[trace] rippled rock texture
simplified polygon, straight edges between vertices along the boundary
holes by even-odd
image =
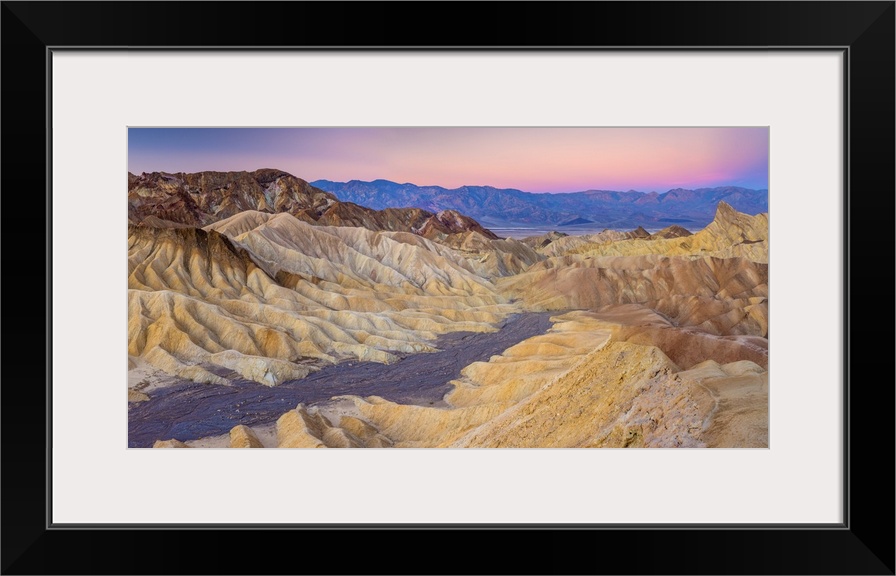
[[[374,210],[342,201],[280,170],[261,170],[250,173],[151,174],[129,175],[128,269],[129,445],[164,447],[318,448],[459,447],[757,447],[768,446],[768,215],[746,216],[720,201],[713,222],[694,234],[676,224],[651,235],[642,228],[581,236],[553,233],[520,241],[502,240],[470,218],[452,210],[430,212],[414,207]]]

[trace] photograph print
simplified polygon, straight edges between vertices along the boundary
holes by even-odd
[[[136,127],[128,128],[128,448],[768,448],[768,277],[769,131],[767,127],[548,128],[498,127],[344,128],[178,128]]]

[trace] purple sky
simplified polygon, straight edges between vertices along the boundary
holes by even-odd
[[[693,188],[731,185],[759,189],[768,187],[769,130],[761,128],[129,128],[128,171],[137,174],[148,172],[250,171],[262,168],[279,168],[307,181],[326,179],[336,181],[385,179],[397,182],[453,188],[465,185],[486,185],[535,192],[571,192],[591,189],[655,191],[662,192],[676,187]]]

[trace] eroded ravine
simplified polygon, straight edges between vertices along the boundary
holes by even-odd
[[[441,336],[435,344],[439,352],[408,355],[392,365],[369,362],[347,362],[327,367],[300,380],[290,381],[275,387],[269,387],[245,380],[235,380],[231,387],[187,382],[155,390],[150,400],[128,405],[128,447],[151,447],[156,440],[174,438],[185,441],[224,434],[238,424],[253,426],[272,422],[299,403],[311,405],[327,401],[334,396],[351,394],[364,397],[375,395],[397,403],[427,405],[437,403],[452,387],[449,382],[459,376],[462,369],[473,362],[483,361],[530,337],[545,333],[551,326],[550,317],[557,313],[527,313],[508,317],[496,333],[455,332]]]

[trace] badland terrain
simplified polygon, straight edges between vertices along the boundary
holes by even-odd
[[[731,188],[653,193],[589,191],[578,194],[514,194],[473,186],[462,194],[393,183],[310,183],[278,169],[249,172],[156,173],[128,174],[128,384],[129,447],[768,447],[768,192]],[[501,238],[479,221],[523,222],[556,227],[555,232],[524,238]],[[561,224],[578,220],[622,225],[590,234],[575,234]]]

